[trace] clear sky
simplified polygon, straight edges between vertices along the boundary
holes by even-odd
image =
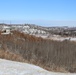
[[[9,21],[7,22],[11,21],[13,23],[29,23],[45,26],[76,26],[76,0],[0,0],[0,22],[4,22]]]

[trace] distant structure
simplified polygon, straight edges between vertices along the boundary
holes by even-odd
[[[6,25],[3,29],[1,34],[4,35],[11,34],[11,28],[7,26]]]

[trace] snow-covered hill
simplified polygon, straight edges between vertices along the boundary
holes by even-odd
[[[45,27],[39,26],[32,24],[10,24],[12,25],[8,24],[10,25],[6,24],[0,24],[0,30],[5,30],[6,28],[10,28],[12,30],[16,30],[22,32],[26,34],[33,35],[37,37],[40,37],[54,40],[61,41],[66,40],[67,39],[68,41],[70,36],[70,38],[71,41],[76,41],[76,31],[76,27],[70,27],[72,28],[68,27],[64,26],[65,27]],[[68,37],[64,38],[66,37],[61,37],[62,34],[67,35],[67,33],[71,35]],[[75,37],[71,37],[74,36],[75,36]],[[60,35],[60,33],[61,33],[61,34]]]
[[[39,26],[29,24],[19,25],[20,24],[16,25],[15,24],[13,25],[7,25],[3,24],[5,25],[0,25],[0,30],[6,30],[4,29],[9,28],[13,30],[17,30],[24,33],[37,36],[38,37],[43,37],[44,38],[48,36],[49,34],[47,30],[46,32],[46,28]]]
[[[31,64],[25,63],[23,63],[12,61],[1,59],[0,60],[0,75],[76,75],[75,73],[71,74],[73,73],[61,73],[57,72],[59,73],[54,72],[50,72],[43,69],[37,66]]]

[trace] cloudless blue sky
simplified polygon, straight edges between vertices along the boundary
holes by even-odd
[[[26,23],[30,23],[46,26],[50,26],[54,25],[54,26],[58,25],[56,26],[60,25],[59,26],[63,25],[64,26],[66,25],[71,26],[75,26],[76,24],[76,0],[0,0],[0,19],[1,23],[2,21],[6,22],[4,21],[10,21],[14,23],[16,22],[19,23],[19,22]]]

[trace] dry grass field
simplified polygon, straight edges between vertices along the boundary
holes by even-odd
[[[62,41],[56,41],[45,39],[43,39],[39,37],[37,37],[30,35],[18,32],[19,31],[13,31],[12,33],[14,34],[2,35],[0,33],[0,58],[12,60],[16,61],[25,62],[33,63],[34,64],[42,67],[48,70],[52,71],[65,72],[69,72],[73,73],[76,72],[76,42],[67,41],[67,40],[60,42]]]

